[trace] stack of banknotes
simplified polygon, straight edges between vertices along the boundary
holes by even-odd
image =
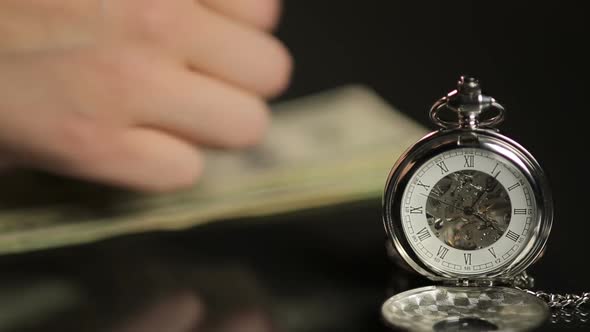
[[[352,85],[274,105],[272,125],[264,143],[250,150],[240,152],[208,151],[205,173],[200,181],[191,189],[169,194],[142,194],[34,172],[17,171],[0,175],[0,254],[18,253],[86,243],[126,234],[163,230],[181,230],[228,219],[264,216],[363,200],[380,199],[388,172],[399,156],[413,143],[426,133],[426,129],[398,111],[368,88]]]

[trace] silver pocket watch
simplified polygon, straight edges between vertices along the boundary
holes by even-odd
[[[504,118],[505,109],[493,98],[483,95],[478,80],[462,76],[456,89],[437,101],[430,110],[430,118],[440,129],[427,135],[412,146],[402,155],[392,169],[387,180],[383,200],[383,218],[390,248],[398,260],[439,285],[412,290],[395,295],[384,303],[381,313],[388,324],[410,330],[458,330],[488,325],[488,330],[525,330],[538,325],[547,318],[548,306],[537,294],[523,289],[532,286],[525,270],[542,255],[551,228],[553,216],[553,203],[546,175],[539,164],[527,150],[511,139],[499,133],[496,127]],[[450,115],[455,119],[444,119]]]

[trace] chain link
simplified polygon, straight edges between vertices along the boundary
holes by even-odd
[[[581,309],[586,304],[590,303],[590,292],[586,292],[579,294],[563,294],[549,293],[542,291],[533,291],[526,289],[521,289],[529,294],[533,295],[539,298],[544,301],[548,304],[549,308],[560,309]]]
[[[514,278],[512,282],[514,287],[538,298],[545,302],[551,310],[551,323],[559,323],[563,322],[567,323],[576,322],[587,323],[590,319],[590,311],[588,310],[590,305],[590,292],[584,292],[580,294],[564,294],[550,293],[542,291],[532,291],[531,289],[534,285],[534,279],[524,271],[523,273]]]

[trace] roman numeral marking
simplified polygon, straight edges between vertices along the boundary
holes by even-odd
[[[520,187],[521,183],[520,185],[520,182],[518,182],[508,188],[508,191],[510,191],[518,187]]]
[[[499,163],[496,163],[496,164],[491,173],[494,174],[495,171],[499,165]]]
[[[464,167],[474,168],[474,155],[466,155],[464,156],[465,160]]]
[[[500,163],[496,163],[496,164],[491,173],[494,177],[495,178],[497,178],[501,171],[502,170],[498,170],[497,173],[495,173],[497,168],[498,168],[499,164]]]
[[[415,184],[422,187],[426,190],[428,191],[430,188],[430,186],[428,185],[423,184],[419,179],[418,182]]]
[[[521,236],[511,230],[509,230],[506,235],[506,237],[516,242],[519,238]]]
[[[423,209],[422,205],[421,207],[414,207],[410,206],[410,214],[421,214],[423,213]]]
[[[491,248],[488,248],[488,250],[493,257],[496,258],[497,258],[495,251],[493,247],[489,247]]]
[[[417,234],[419,240],[422,241],[430,237],[431,237],[431,235],[428,231],[426,227],[425,227],[421,229]]]
[[[467,265],[472,265],[472,259],[471,261],[472,254],[470,253],[464,253],[464,258],[466,266]]]
[[[449,170],[447,166],[444,161],[442,161],[435,164],[441,169],[441,174],[444,174],[448,172]]]
[[[446,255],[449,251],[449,249],[445,247],[441,246],[440,245],[437,254],[437,256],[441,258],[442,259],[444,259]]]
[[[526,215],[527,213],[527,209],[514,209],[514,215]]]

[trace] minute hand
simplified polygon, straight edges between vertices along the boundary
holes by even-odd
[[[489,189],[486,185],[486,188],[484,188],[474,201],[471,206],[472,210],[478,202],[484,195],[484,194],[488,192],[492,192],[497,187],[498,183],[498,181],[495,181],[494,185],[490,188]],[[498,171],[494,177],[494,179],[498,179],[497,178],[500,173],[500,171]]]

